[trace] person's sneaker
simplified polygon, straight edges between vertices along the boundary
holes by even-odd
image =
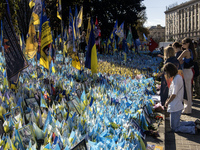
[[[195,134],[199,134],[200,132],[200,125],[199,124],[195,126]]]
[[[169,120],[170,120],[170,117],[167,117],[164,119]]]
[[[200,120],[198,118],[195,122],[195,124],[200,124]]]

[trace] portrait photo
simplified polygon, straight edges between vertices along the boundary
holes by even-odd
[[[29,141],[31,140],[32,145],[36,144],[36,139],[34,138],[34,134],[33,133],[30,125],[28,125],[18,130],[19,135],[21,140],[24,147],[24,148],[28,148],[29,146]]]
[[[5,120],[9,120],[10,117],[12,117],[12,113],[10,112],[7,113],[3,115],[4,119]]]
[[[22,110],[20,106],[16,106],[18,107],[14,107],[11,111],[12,111],[12,113],[14,120],[19,121],[19,120],[22,116]]]
[[[27,98],[29,99],[25,99],[25,100],[27,107],[31,108],[33,111],[37,112],[38,109],[40,109],[39,105],[35,98]]]
[[[86,141],[84,138],[83,140],[82,140],[75,146],[70,150],[87,150]]]

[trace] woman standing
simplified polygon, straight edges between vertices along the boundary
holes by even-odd
[[[194,46],[191,39],[189,38],[184,38],[182,41],[182,46],[184,50],[178,58],[179,61],[182,65],[183,63],[183,72],[185,83],[187,95],[187,100],[184,100],[184,108],[182,113],[189,114],[193,113],[192,112],[192,107],[191,109],[192,101],[192,86],[193,70],[192,72],[193,64],[193,59],[196,58],[194,47]]]

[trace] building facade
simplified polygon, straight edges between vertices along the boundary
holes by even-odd
[[[156,26],[151,26],[149,29],[149,33],[148,38],[153,38],[157,43],[162,42],[166,41],[165,40],[165,27],[160,26],[162,25],[158,25]]]
[[[166,23],[165,30],[165,41],[180,41],[184,38],[186,37],[190,37],[191,39],[198,40],[200,37],[200,0],[191,0],[187,2],[186,2],[171,8],[167,8],[167,9],[165,12],[165,25]]]

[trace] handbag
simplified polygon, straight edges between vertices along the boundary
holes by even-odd
[[[194,67],[194,63],[193,59],[190,59],[189,63],[184,62],[184,68],[188,69]]]

